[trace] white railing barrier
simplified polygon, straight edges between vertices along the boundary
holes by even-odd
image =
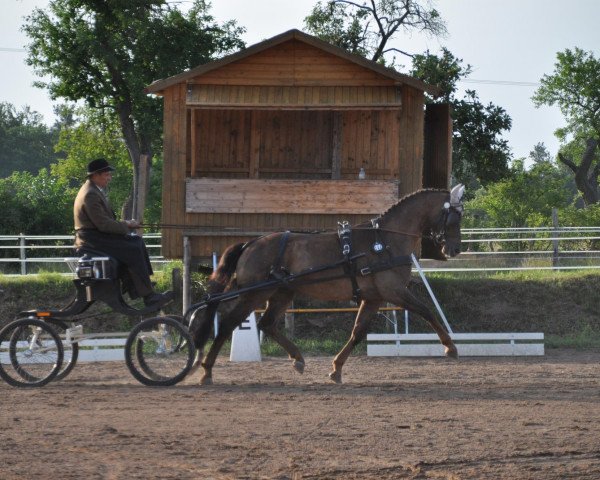
[[[450,333],[451,338],[455,342],[459,356],[544,356],[544,333]],[[367,356],[404,356],[411,357],[444,356],[444,347],[440,342],[437,334],[367,334]]]

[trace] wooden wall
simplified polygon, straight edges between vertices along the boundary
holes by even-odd
[[[305,86],[333,87],[348,86],[395,86],[394,80],[335,55],[298,40],[291,40],[204,74],[194,79],[190,84],[226,85]]]
[[[426,107],[425,125],[423,187],[438,188],[450,188],[450,184],[452,165],[452,122],[450,108],[450,104],[431,104]]]
[[[424,96],[422,91],[407,85],[397,85],[394,80],[300,41],[292,40],[206,73],[191,80],[168,88],[164,92],[164,135],[163,224],[186,225],[183,229],[163,229],[163,255],[168,258],[181,258],[183,230],[206,230],[206,236],[192,238],[192,256],[207,257],[214,251],[221,253],[232,242],[249,240],[247,236],[236,235],[236,231],[322,230],[335,229],[339,220],[359,223],[373,216],[332,212],[328,214],[286,213],[185,213],[185,184],[187,178],[268,179],[324,180],[329,179],[356,180],[361,167],[365,168],[368,180],[397,180],[401,196],[422,187],[424,146]],[[228,231],[218,235],[213,231]]]
[[[365,168],[369,179],[400,179],[413,171],[414,165],[407,165],[402,175],[400,166],[401,142],[414,131],[408,124],[402,132],[400,110],[354,110],[338,112],[330,111],[264,110],[216,110],[192,109],[191,148],[191,162],[188,169],[193,177],[250,178],[332,178],[334,166],[332,161],[337,142],[339,145],[339,178],[356,179],[361,167]],[[405,148],[413,160],[420,157],[421,144],[417,141]],[[339,132],[334,136],[335,115],[340,115]],[[412,178],[407,184],[414,185]]]

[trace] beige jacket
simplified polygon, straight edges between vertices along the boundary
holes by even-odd
[[[74,225],[76,230],[85,229],[94,229],[105,233],[127,235],[130,231],[126,222],[116,220],[115,216],[103,192],[92,182],[88,179],[80,189],[74,203]]]

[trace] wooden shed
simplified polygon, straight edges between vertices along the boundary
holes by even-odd
[[[152,84],[145,91],[164,97],[164,117],[163,224],[182,226],[163,230],[163,256],[180,259],[183,255],[182,236],[190,234],[192,257],[207,257],[234,242],[247,240],[260,233],[285,230],[313,230],[334,229],[340,219],[356,223],[383,212],[401,196],[424,186],[448,188],[451,165],[451,123],[448,105],[424,106],[424,92],[435,93],[435,87],[345,51],[297,30],[291,30],[239,52]],[[362,168],[366,178],[358,179]]]

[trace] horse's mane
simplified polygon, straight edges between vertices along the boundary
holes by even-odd
[[[435,188],[424,188],[426,189],[421,189],[414,192],[408,194],[401,198],[397,203],[393,205],[380,215],[380,218],[387,214],[390,213],[390,214],[405,204],[415,199],[414,198],[426,193],[441,192],[448,193],[448,190]]]

